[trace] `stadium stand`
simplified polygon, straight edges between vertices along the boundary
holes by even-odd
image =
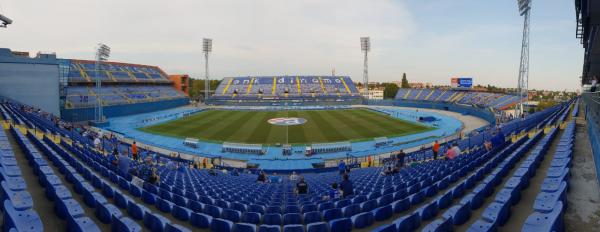
[[[96,70],[94,61],[63,59],[59,59],[59,65],[68,82],[63,91],[65,102],[61,114],[61,118],[71,121],[77,121],[92,120],[94,107],[99,97],[105,109],[105,115],[110,117],[141,113],[171,108],[187,104],[189,100],[184,94],[173,88],[168,77],[160,68],[153,66],[111,62],[103,62],[100,66],[100,70]],[[98,93],[95,86],[96,74],[101,78],[102,84],[101,92]]]
[[[562,203],[560,196],[564,184],[559,183],[568,173],[568,161],[573,140],[574,123],[566,123],[573,101],[512,121],[501,126],[511,137],[489,151],[477,146],[465,149],[465,153],[452,160],[428,160],[405,167],[396,174],[384,176],[382,167],[353,169],[349,177],[354,183],[354,194],[345,198],[323,199],[323,194],[329,191],[331,183],[341,181],[338,172],[313,173],[303,175],[309,186],[308,194],[294,194],[294,182],[285,179],[278,183],[256,183],[256,174],[240,173],[236,175],[211,175],[208,171],[189,168],[170,169],[165,165],[157,166],[161,182],[155,185],[147,183],[140,187],[131,183],[131,174],[117,172],[115,167],[97,151],[89,146],[89,141],[76,136],[76,131],[66,132],[36,111],[24,111],[17,103],[2,104],[2,118],[13,118],[8,135],[0,135],[2,175],[24,172],[23,168],[32,169],[40,181],[24,184],[43,186],[56,206],[56,214],[65,220],[70,231],[97,231],[108,226],[114,231],[138,231],[144,228],[154,231],[190,231],[198,227],[215,231],[348,231],[354,229],[365,229],[377,231],[450,230],[469,220],[478,219],[471,227],[493,229],[510,219],[509,208],[519,200],[518,195],[532,175],[547,175],[537,208],[541,211],[532,215],[531,222],[540,217],[549,223],[526,223],[524,229],[550,228],[560,230]],[[40,202],[20,202],[27,197],[10,198],[11,194],[2,194],[6,197],[3,207],[7,229],[31,227],[43,223],[31,208]],[[539,162],[547,152],[549,143],[553,143],[561,124],[566,125],[548,172],[536,172]],[[11,136],[17,140],[23,154],[8,154],[12,147],[4,141]],[[6,184],[18,180],[4,177],[3,191],[25,188],[23,184]],[[16,161],[10,157],[24,154],[31,166],[24,165],[14,168]],[[470,216],[472,211],[481,207],[486,208],[483,214]],[[493,194],[497,197],[491,204],[483,201]],[[494,188],[502,183],[503,188]],[[132,168],[138,165],[135,161]]]
[[[292,100],[315,101],[334,101],[355,100],[360,98],[357,88],[349,77],[344,76],[262,76],[260,77],[226,77],[220,83],[211,99],[215,103],[224,103],[230,101],[237,101],[242,100],[247,101],[270,100]]]
[[[428,101],[437,102],[449,102],[458,104],[473,105],[481,107],[491,107],[502,110],[510,108],[520,101],[518,96],[504,94],[458,90],[432,89],[406,89],[402,88],[398,90],[395,99],[398,100]]]

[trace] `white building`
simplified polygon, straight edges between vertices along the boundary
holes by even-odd
[[[368,99],[377,100],[383,100],[384,96],[384,92],[383,90],[375,89],[370,89]],[[359,90],[361,96],[365,97],[364,89],[365,88]]]

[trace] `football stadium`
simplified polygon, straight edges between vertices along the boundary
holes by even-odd
[[[27,18],[14,9],[21,19],[10,20],[11,12],[0,7],[0,36],[9,37],[11,48],[0,42],[0,208],[2,231],[115,231],[320,232],[357,231],[399,232],[412,231],[598,231],[600,226],[600,101],[598,37],[600,25],[600,3],[588,0],[575,0],[575,18],[571,18],[577,36],[570,43],[583,45],[583,69],[565,78],[579,88],[573,92],[532,89],[529,83],[529,35],[531,0],[518,0],[514,17],[522,16],[523,33],[517,86],[495,87],[495,80],[469,76],[450,75],[429,81],[424,77],[412,83],[396,74],[392,80],[379,77],[377,70],[388,68],[372,49],[370,37],[355,37],[361,76],[316,73],[311,70],[270,75],[254,67],[247,68],[241,63],[264,59],[268,70],[289,69],[279,57],[245,54],[251,49],[238,44],[227,47],[238,52],[221,56],[210,38],[201,39],[200,50],[188,50],[202,55],[202,75],[186,74],[186,70],[196,70],[150,52],[125,57],[116,49],[100,43],[85,56],[71,50],[30,54],[10,33],[25,33],[18,29]],[[209,58],[215,55],[210,65],[218,73],[209,77]],[[124,36],[128,34],[109,33],[107,38]],[[388,41],[372,46],[391,46]],[[93,30],[93,23],[80,30]],[[184,60],[190,57],[173,51]],[[427,63],[434,73],[435,63]]]

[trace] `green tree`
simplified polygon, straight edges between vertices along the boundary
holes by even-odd
[[[204,92],[205,80],[201,79],[191,79],[190,82],[190,87],[191,85],[190,92],[190,97],[195,98],[201,95],[204,95]],[[211,91],[217,90],[216,89],[220,83],[220,80],[209,80],[210,88]]]
[[[384,99],[395,98],[396,95],[399,89],[399,88],[396,84],[392,83],[382,83],[382,85],[384,88]]]
[[[403,73],[403,75],[401,85],[402,88],[410,88],[410,86],[406,76],[406,73]]]

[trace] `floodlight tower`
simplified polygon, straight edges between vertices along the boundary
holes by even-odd
[[[360,38],[361,44],[361,49],[364,53],[364,69],[363,78],[365,99],[367,99],[366,103],[368,104],[369,93],[369,89],[368,82],[369,84],[368,73],[368,57],[367,55],[370,50],[371,45],[370,42],[370,38],[368,37],[362,37]]]
[[[206,38],[204,38],[203,41],[203,50],[205,57],[205,103],[209,96],[210,87],[209,76],[209,64],[208,66],[209,53],[212,52],[212,39]]]
[[[524,112],[522,111],[524,110],[523,106],[524,102],[528,97],[528,85],[529,63],[529,28],[530,20],[531,0],[517,0],[520,15],[524,17],[524,22],[521,53],[519,74],[518,79],[518,89],[520,100],[518,107],[515,113],[517,116],[521,116]]]
[[[104,44],[100,43],[97,45],[96,52],[95,72],[96,82],[96,95],[97,93],[96,102],[96,113],[95,118],[96,122],[103,122],[103,108],[101,98],[102,94],[101,93],[102,89],[101,88],[101,79],[99,74],[101,66],[101,62],[105,61],[109,58],[110,54],[110,47]]]

